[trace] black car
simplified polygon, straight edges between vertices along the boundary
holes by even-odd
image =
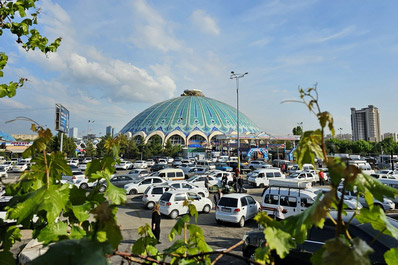
[[[165,164],[156,164],[154,165],[150,168],[151,172],[155,172],[166,168],[169,168],[169,166]]]
[[[275,260],[276,264],[311,264],[310,260],[313,254],[324,245],[326,241],[335,237],[336,227],[330,219],[326,219],[324,227],[320,228],[314,227],[309,230],[307,238],[303,244],[297,245],[296,249],[291,249],[289,254],[282,260],[278,257],[275,256]],[[390,236],[383,234],[379,235],[379,232],[372,228],[371,224],[364,224],[360,223],[354,218],[349,227],[350,234],[353,238],[358,237],[368,243],[369,243],[378,235],[371,247],[375,250],[369,257],[372,264],[386,264],[384,258],[384,253],[390,249],[398,247],[398,240]],[[256,248],[263,246],[265,242],[264,234],[263,230],[256,229],[246,233],[243,239],[245,241],[242,247],[243,257],[251,258],[254,253]],[[398,223],[395,219],[387,218],[395,228],[398,228]],[[348,222],[353,214],[349,214],[343,217],[344,222]]]

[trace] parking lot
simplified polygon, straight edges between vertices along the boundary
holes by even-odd
[[[199,213],[198,224],[202,229],[205,235],[208,245],[214,250],[218,250],[227,249],[237,243],[241,240],[245,232],[254,229],[257,225],[255,221],[251,220],[246,222],[245,227],[241,228],[235,224],[217,224],[215,220],[215,212],[213,208],[209,214]],[[118,250],[123,251],[129,250],[131,246],[138,238],[138,228],[146,223],[150,224],[152,211],[145,208],[142,202],[142,193],[135,195],[128,195],[126,204],[120,206],[117,215],[118,223],[121,227],[123,238]],[[162,243],[157,246],[159,250],[166,249],[172,245],[168,238],[168,234],[174,225],[176,220],[163,216],[161,222],[161,234],[160,238]],[[259,188],[252,188],[245,185],[247,192],[256,200],[260,202],[263,189]],[[225,256],[219,261],[219,264],[244,264],[244,262],[239,263],[236,259]],[[8,183],[16,180],[20,174],[16,173],[10,173],[8,178],[3,180]],[[230,252],[241,255],[241,249],[238,247]],[[121,260],[117,257],[113,257],[111,261],[115,264]],[[395,211],[389,213],[392,217],[396,217]],[[118,171],[117,174],[127,173],[127,171]],[[213,193],[208,197],[213,201]],[[27,238],[30,233],[24,233]]]

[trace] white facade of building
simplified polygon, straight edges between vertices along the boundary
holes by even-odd
[[[367,108],[363,108],[359,110],[354,109],[356,108],[351,108],[351,117],[352,133],[353,141],[362,140],[379,142],[381,140],[380,121],[378,108],[374,107],[373,105],[369,105]]]
[[[70,138],[74,138],[77,139],[78,137],[78,128],[72,127],[74,128],[70,128],[69,131],[69,136]]]

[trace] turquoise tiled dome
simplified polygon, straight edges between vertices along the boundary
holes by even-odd
[[[200,131],[207,136],[216,131],[227,134],[236,131],[236,108],[217,100],[202,96],[183,95],[182,96],[161,102],[150,107],[139,114],[130,121],[120,132],[124,134],[129,132],[133,135],[139,132],[143,132],[148,135],[155,131],[161,131],[166,136],[177,130],[188,136],[193,131]],[[240,112],[239,115],[240,121],[239,125],[240,129],[240,133],[258,133],[259,129],[247,116]]]
[[[11,142],[15,142],[16,140],[10,135],[2,131],[0,131],[0,139],[6,141]]]

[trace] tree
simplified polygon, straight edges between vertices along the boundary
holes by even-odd
[[[166,143],[163,153],[165,156],[174,157],[178,155],[182,150],[182,146],[180,145],[172,145],[169,139]]]
[[[76,148],[77,147],[72,138],[69,138],[67,135],[63,134],[63,152],[69,157],[73,157],[75,156]],[[60,134],[53,136],[49,143],[48,142],[47,148],[49,152],[56,152],[60,151]]]
[[[8,31],[15,36],[16,42],[27,51],[38,49],[44,53],[55,52],[60,45],[61,41],[61,38],[57,38],[53,43],[48,44],[48,39],[40,34],[40,32],[33,26],[38,24],[38,20],[39,10],[35,9],[35,4],[39,0],[24,0],[12,1],[0,0],[0,37],[4,31]],[[18,87],[22,87],[27,79],[22,77],[17,81],[12,81],[7,84],[0,84],[0,98],[7,96],[12,97],[16,95],[16,91]],[[8,60],[8,56],[4,52],[0,52],[0,78],[3,78],[3,70],[7,64]]]
[[[154,135],[148,142],[144,147],[144,152],[143,154],[145,159],[152,158],[152,157],[162,155],[163,151],[162,140],[159,135]]]
[[[293,133],[293,135],[302,135],[303,131],[301,126],[296,126],[298,127],[294,127],[292,131]]]
[[[92,140],[88,140],[85,150],[85,153],[86,157],[95,157],[97,153],[96,150],[96,149],[93,144]]]
[[[105,144],[107,140],[113,138],[108,134],[104,136],[103,136],[99,142],[97,143],[96,148],[97,156],[99,157],[103,157],[111,154],[111,151],[105,147]]]
[[[132,158],[137,158],[140,156],[140,152],[133,138],[129,139],[128,139],[126,135],[121,135],[120,138],[121,139],[120,146],[120,154],[122,157],[131,159]]]

